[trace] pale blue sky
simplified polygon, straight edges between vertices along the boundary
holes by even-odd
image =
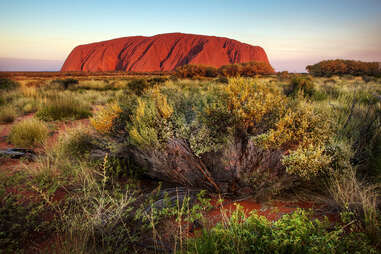
[[[0,45],[0,69],[6,58],[37,59],[63,61],[76,45],[115,38],[136,35],[144,35],[148,36],[163,33],[178,32],[222,36],[231,38],[254,45],[260,45],[266,50],[271,63],[277,70],[304,71],[305,66],[323,59],[346,58],[370,61],[381,61],[381,0],[325,0],[315,1],[287,0],[249,1],[241,0],[168,1],[140,1],[110,0],[106,1],[84,0],[49,1],[45,0],[0,0],[0,26],[1,30]]]

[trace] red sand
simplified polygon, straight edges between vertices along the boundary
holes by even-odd
[[[153,71],[169,71],[174,69],[179,66],[186,64],[199,64],[217,67],[228,64],[255,61],[269,62],[265,51],[260,46],[254,46],[231,39],[221,37],[176,33],[171,33],[167,34],[161,34],[150,37],[138,36],[127,37],[77,46],[72,51],[66,60],[61,71],[88,71],[92,72],[101,71],[113,71],[117,70],[122,71],[148,72]]]
[[[214,208],[207,215],[210,219],[209,221],[214,224],[222,220],[222,217],[225,215],[231,217],[232,212],[236,210],[239,205],[243,210],[246,216],[250,215],[250,212],[256,212],[257,214],[265,217],[269,220],[274,221],[280,219],[283,215],[291,213],[295,211],[299,208],[306,209],[317,209],[321,208],[319,205],[311,202],[291,201],[279,201],[275,200],[267,203],[259,203],[253,200],[247,199],[249,200],[237,201],[225,200],[222,204],[218,204],[216,200],[212,200],[212,204]],[[326,215],[331,222],[337,221],[337,216],[333,214],[326,213]],[[316,218],[321,218],[324,216],[316,216]]]

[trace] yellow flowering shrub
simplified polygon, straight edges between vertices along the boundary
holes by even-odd
[[[118,103],[112,103],[103,107],[98,111],[94,117],[90,118],[90,122],[91,124],[98,132],[103,133],[108,133],[111,129],[113,124],[113,120],[117,118],[120,114],[122,111]]]
[[[311,144],[306,147],[307,148],[300,147],[296,150],[292,151],[287,155],[282,157],[282,163],[286,168],[287,172],[290,174],[295,174],[307,179],[308,179],[312,176],[316,176],[319,173],[325,170],[329,165],[331,161],[331,157],[325,154],[325,149],[321,146],[315,146]]]
[[[332,134],[332,130],[329,123],[324,115],[314,111],[313,106],[305,102],[301,102],[293,108],[289,108],[281,118],[277,122],[274,128],[257,138],[267,148],[278,148],[285,145],[295,145],[305,147],[310,144],[317,145],[321,145],[326,142]]]
[[[229,80],[229,84],[226,86],[225,91],[228,97],[228,109],[234,114],[235,114],[243,128],[255,127],[255,125],[259,123],[265,115],[275,110],[279,110],[285,101],[285,97],[280,90],[274,88],[268,84],[260,83],[256,83],[254,80],[241,78],[233,78]]]
[[[166,96],[160,93],[159,89],[153,89],[150,94],[148,98],[137,98],[137,107],[134,114],[131,116],[131,120],[128,126],[128,130],[131,142],[140,145],[151,145],[156,146],[159,144],[159,140],[165,140],[167,136],[168,128],[166,128],[167,119],[171,117],[173,113],[173,108],[168,102]]]

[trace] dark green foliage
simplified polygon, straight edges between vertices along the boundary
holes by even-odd
[[[228,84],[229,81],[227,77],[224,76],[220,76],[215,80],[217,83]]]
[[[0,91],[5,90],[11,90],[16,89],[19,85],[18,83],[10,79],[4,78],[0,78]]]
[[[307,77],[296,77],[291,80],[291,81],[288,88],[287,87],[285,91],[286,95],[291,96],[295,96],[299,93],[301,92],[306,96],[307,96],[311,97],[314,93],[315,92],[314,88],[314,84],[311,78]]]
[[[144,173],[144,169],[138,166],[132,157],[119,157],[113,156],[115,157],[109,157],[105,166],[107,170],[107,173],[111,178],[116,177],[114,178],[127,177],[138,178],[142,177]]]
[[[132,79],[128,84],[128,88],[132,91],[137,95],[139,96],[142,95],[143,91],[149,87],[150,86],[146,79],[141,79],[135,78],[137,79]]]
[[[332,230],[328,222],[321,222],[317,220],[312,220],[306,212],[300,210],[290,215],[285,215],[278,221],[271,223],[265,218],[254,214],[246,218],[241,210],[236,210],[230,220],[223,224],[219,224],[210,230],[203,230],[201,236],[194,239],[189,240],[190,253],[224,253],[228,254],[237,253],[301,253],[299,254],[312,253],[378,253],[375,249],[371,247],[365,235],[358,233],[346,234],[342,227],[338,227]]]
[[[65,79],[58,79],[51,82],[54,84],[56,84],[61,88],[65,90],[69,89],[70,87],[79,83],[77,79],[69,78]]]
[[[54,95],[54,96],[47,98],[43,104],[40,107],[36,114],[39,119],[46,121],[52,121],[66,119],[78,119],[85,118],[91,115],[90,108],[85,102],[81,102],[74,98],[68,96],[62,95]]]
[[[169,80],[167,77],[152,77],[154,78],[150,78],[146,81],[149,81],[147,82],[154,85],[155,84],[160,84],[164,83]]]
[[[308,65],[306,68],[309,73],[315,76],[325,76],[329,77],[333,75],[343,75],[366,76],[381,76],[381,70],[380,63],[376,62],[366,62],[350,60],[337,59],[335,60],[325,60],[313,65]]]
[[[26,247],[25,242],[32,240],[31,237],[36,236],[40,232],[44,230],[49,230],[48,224],[44,221],[43,217],[44,207],[43,203],[39,203],[27,201],[26,200],[25,196],[16,194],[10,190],[15,187],[18,182],[24,178],[23,176],[18,173],[11,177],[5,176],[1,176],[0,183],[0,253],[17,253]],[[19,192],[23,191],[23,187],[17,186],[17,191]]]
[[[218,74],[228,77],[235,77],[239,76],[248,77],[252,77],[258,75],[267,75],[272,74],[274,73],[274,69],[272,67],[269,63],[262,62],[258,62],[252,61],[254,62],[250,62],[234,64],[221,66],[218,70]]]
[[[217,75],[217,69],[213,67],[201,65],[186,64],[188,65],[183,65],[176,68],[175,72],[177,77],[181,78],[185,78],[204,77],[216,77]]]

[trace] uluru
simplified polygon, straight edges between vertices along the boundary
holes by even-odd
[[[267,56],[263,48],[251,45],[227,38],[221,37],[179,33],[171,33],[167,34],[161,34],[149,37],[141,36],[133,36],[76,46],[69,55],[62,67],[61,71],[85,71],[89,72],[106,71],[124,71],[139,72],[162,71],[169,71],[173,70],[177,67],[187,64],[195,64],[218,67],[229,64],[240,63],[255,61],[269,63]]]

